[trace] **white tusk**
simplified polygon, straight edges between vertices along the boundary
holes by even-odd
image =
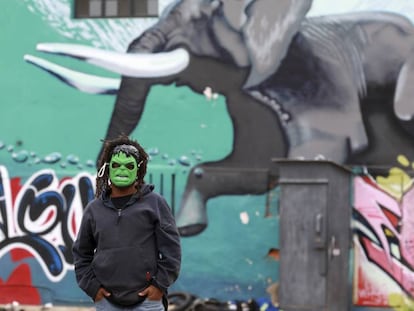
[[[91,75],[75,71],[55,64],[40,58],[30,55],[25,55],[24,60],[48,72],[64,82],[65,83],[81,91],[86,93],[99,94],[117,94],[120,84],[120,79],[108,78]]]
[[[126,76],[144,78],[152,78],[172,75],[180,72],[188,66],[189,62],[189,55],[187,51],[182,48],[167,52],[153,53],[122,53],[111,51],[103,50],[87,46],[71,44],[47,43],[37,44],[37,50],[44,52],[63,55],[84,60],[89,63],[116,73]]]

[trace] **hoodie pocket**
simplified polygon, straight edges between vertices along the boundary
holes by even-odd
[[[124,292],[113,291],[112,295],[106,298],[113,303],[124,306],[132,306],[141,303],[145,300],[146,300],[146,297],[140,296],[137,294],[141,291],[139,290],[132,290],[128,291],[124,291]]]
[[[101,250],[96,253],[92,265],[97,278],[107,289],[115,289],[121,292],[132,289],[144,289],[148,284],[148,275],[153,276],[155,271],[156,263],[155,256],[151,256],[140,247],[127,247],[114,249]]]

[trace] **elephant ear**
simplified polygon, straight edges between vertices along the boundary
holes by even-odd
[[[250,74],[244,86],[246,88],[254,87],[265,80],[276,71],[286,54],[291,41],[293,37],[298,31],[305,16],[310,9],[312,4],[312,0],[257,0],[251,2],[246,10],[247,20],[243,27],[243,32],[250,60],[251,68]]]
[[[245,12],[246,7],[254,0],[222,0],[222,7],[223,11],[228,23],[233,30],[240,32],[247,20]]]

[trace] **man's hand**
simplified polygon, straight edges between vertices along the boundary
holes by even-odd
[[[142,291],[137,294],[140,296],[146,296],[148,300],[161,300],[163,295],[162,291],[158,288],[152,285],[151,285]]]
[[[110,292],[106,291],[102,286],[98,291],[95,297],[94,301],[97,302],[99,301],[105,297],[109,297],[111,295]]]

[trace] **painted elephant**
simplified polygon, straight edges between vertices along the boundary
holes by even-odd
[[[206,204],[209,199],[220,195],[263,194],[275,185],[277,177],[270,169],[273,158],[327,159],[344,164],[365,164],[380,165],[394,162],[398,154],[406,152],[414,156],[411,140],[414,106],[410,101],[413,92],[410,87],[414,53],[414,27],[406,18],[395,14],[372,12],[305,18],[311,6],[311,0],[224,0],[180,0],[171,5],[155,25],[130,43],[127,54],[115,57],[113,53],[75,45],[44,44],[37,46],[40,51],[61,54],[78,58],[119,73],[122,77],[106,137],[110,139],[121,133],[130,134],[138,124],[143,112],[147,95],[152,85],[174,83],[188,86],[195,92],[202,94],[207,85],[225,96],[228,112],[233,123],[234,137],[232,152],[220,161],[202,163],[192,168],[177,217],[177,223],[183,236],[196,235],[207,227]],[[370,138],[380,133],[382,124],[376,113],[379,109],[386,117],[393,137],[405,137],[400,149],[385,148],[378,154]],[[26,60],[55,74],[71,85],[84,90],[77,79],[59,69],[52,70],[29,55]],[[97,93],[111,93],[110,88],[101,87]],[[375,96],[385,89],[384,97]],[[159,57],[155,60],[141,57]]]

